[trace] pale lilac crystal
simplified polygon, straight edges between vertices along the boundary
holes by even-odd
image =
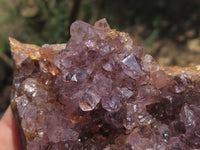
[[[112,89],[112,85],[113,81],[110,79],[106,77],[101,73],[97,74],[96,74],[93,79],[94,86],[95,85],[98,89],[97,93],[98,91],[98,93],[106,96],[107,95],[109,95]]]
[[[145,125],[141,125],[141,126],[135,129],[134,132],[131,133],[128,137],[126,142],[130,144],[132,149],[134,150],[134,149],[138,150],[143,149],[145,150],[150,149],[154,149],[154,145],[156,144],[155,142],[156,138],[155,140],[155,135],[153,131],[150,127],[150,126]]]
[[[77,21],[75,22],[71,25],[70,32],[72,39],[77,43],[83,42],[81,41],[85,38],[83,37],[88,38],[92,37],[92,35],[96,35],[94,33],[93,27],[90,25],[82,21]]]
[[[196,127],[197,123],[195,117],[195,115],[192,109],[187,105],[185,105],[182,109],[183,112],[181,113],[180,118],[184,123],[185,127],[185,128],[190,130]]]
[[[161,71],[156,71],[151,74],[151,81],[154,86],[155,84],[156,89],[157,87],[158,89],[163,87],[167,84],[168,76],[165,72],[160,70]]]
[[[139,122],[137,115],[134,115],[138,113],[138,105],[136,104],[127,103],[126,106],[127,112],[126,116],[123,121],[123,125],[127,130],[131,130],[135,127],[136,127]]]
[[[141,69],[138,63],[137,62],[135,57],[133,53],[123,59],[122,61],[123,63],[128,69],[133,70],[139,73],[141,72]]]
[[[61,51],[55,56],[54,63],[61,71],[65,71],[66,70],[72,66],[72,60],[70,60],[70,58],[68,56],[68,51],[64,50]]]
[[[86,70],[78,68],[76,69],[75,69],[73,73],[74,73],[71,78],[72,81],[80,83],[86,82],[88,78],[88,74]]]
[[[157,63],[153,58],[151,55],[147,54],[142,58],[141,66],[142,64],[142,69],[149,72],[154,72],[159,70],[159,67]]]
[[[121,93],[123,97],[128,98],[128,99],[134,95],[134,93],[130,90],[127,88],[122,88],[118,90],[121,92]]]
[[[83,96],[80,100],[79,104],[80,108],[84,111],[89,111],[93,110],[100,101],[100,96],[95,93],[92,91],[87,91],[87,92],[83,94]]]
[[[15,54],[13,55],[13,59],[14,59],[17,66],[21,66],[21,65],[28,57],[29,56],[25,53],[21,51],[19,51],[15,52]]]
[[[25,93],[26,91],[27,93],[32,95],[33,97],[33,94],[37,91],[37,87],[38,83],[37,85],[37,80],[32,78],[27,78],[23,83]]]
[[[108,71],[112,71],[113,70],[111,64],[107,63],[105,64],[102,65],[102,66],[104,70]]]
[[[96,22],[95,21],[94,28],[97,29],[105,31],[103,32],[108,32],[110,29],[110,25],[108,24],[106,19],[104,18],[100,20]]]
[[[78,138],[79,134],[71,129],[65,129],[61,127],[56,126],[55,128],[51,129],[48,137],[51,142],[57,143],[61,141],[70,141],[68,140],[74,141],[78,140]]]
[[[108,24],[106,19],[104,18],[100,20],[96,22],[95,21],[94,27],[96,30],[96,31],[101,38],[102,38],[106,35],[104,34],[110,30],[110,28],[109,24]]]
[[[120,109],[122,105],[121,104],[121,97],[120,96],[115,94],[116,95],[114,95],[110,97],[106,97],[102,99],[102,107],[106,110],[110,112],[115,112],[120,110],[118,109]]]
[[[145,54],[144,48],[140,46],[134,46],[131,38],[128,34],[112,30],[105,19],[96,22],[94,26],[88,24],[82,21],[77,21],[72,24],[70,29],[71,37],[66,46],[46,45],[35,50],[33,47],[30,49],[23,45],[21,49],[13,50],[13,56],[15,64],[14,91],[11,102],[14,111],[21,128],[25,150],[195,150],[200,149],[200,83],[197,79],[189,78],[189,74],[171,75],[160,69],[158,64],[149,54]]]

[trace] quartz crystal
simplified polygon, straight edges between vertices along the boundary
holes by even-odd
[[[25,150],[196,150],[200,148],[200,66],[188,67],[160,67],[150,54],[145,54],[144,49],[140,46],[135,46],[128,34],[111,29],[105,18],[96,22],[94,26],[88,24],[82,21],[77,21],[72,24],[70,29],[71,37],[67,44],[60,44],[50,45],[46,44],[41,47],[28,44],[23,44],[10,37],[11,48],[15,67],[14,73],[13,92],[11,100],[12,109],[21,129],[23,142]]]

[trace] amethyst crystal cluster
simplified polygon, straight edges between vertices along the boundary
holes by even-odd
[[[193,80],[183,73],[175,76],[169,74],[161,70],[155,60],[149,55],[145,53],[143,48],[139,46],[134,46],[131,39],[128,34],[111,29],[105,19],[102,19],[93,26],[81,21],[77,21],[72,24],[70,29],[71,37],[66,45],[45,45],[41,47],[19,43],[15,39],[10,39],[13,57],[15,62],[14,89],[13,96],[11,102],[14,113],[18,120],[21,128],[24,145],[24,149],[29,150],[194,150],[200,149],[200,84],[199,80]]]

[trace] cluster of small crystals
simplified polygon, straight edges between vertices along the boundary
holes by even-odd
[[[39,60],[32,59],[22,52],[18,51],[13,54],[15,60],[16,66],[14,81],[15,91],[12,101],[15,105],[24,135],[25,144],[25,149],[30,150],[119,150],[191,150],[200,148],[200,83],[189,80],[186,75],[182,74],[175,77],[168,76],[164,71],[160,70],[158,65],[151,55],[145,54],[143,47],[137,46],[132,46],[132,40],[128,34],[111,30],[105,19],[102,19],[93,26],[81,21],[77,21],[73,23],[70,30],[71,38],[64,49],[57,52],[48,45],[43,46],[40,51],[41,57]]]

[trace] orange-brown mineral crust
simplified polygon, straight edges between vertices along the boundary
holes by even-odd
[[[46,44],[41,47],[28,44],[23,44],[12,38],[10,38],[11,49],[15,67],[14,74],[14,90],[11,102],[12,108],[21,128],[25,150],[195,150],[200,149],[200,66],[186,67],[160,67],[150,54],[145,54],[144,49],[140,46],[134,46],[131,39],[128,34],[111,29],[106,20],[104,19],[97,21],[94,26],[88,24],[82,21],[77,21],[72,24],[70,29],[71,37],[67,44],[50,45]]]

